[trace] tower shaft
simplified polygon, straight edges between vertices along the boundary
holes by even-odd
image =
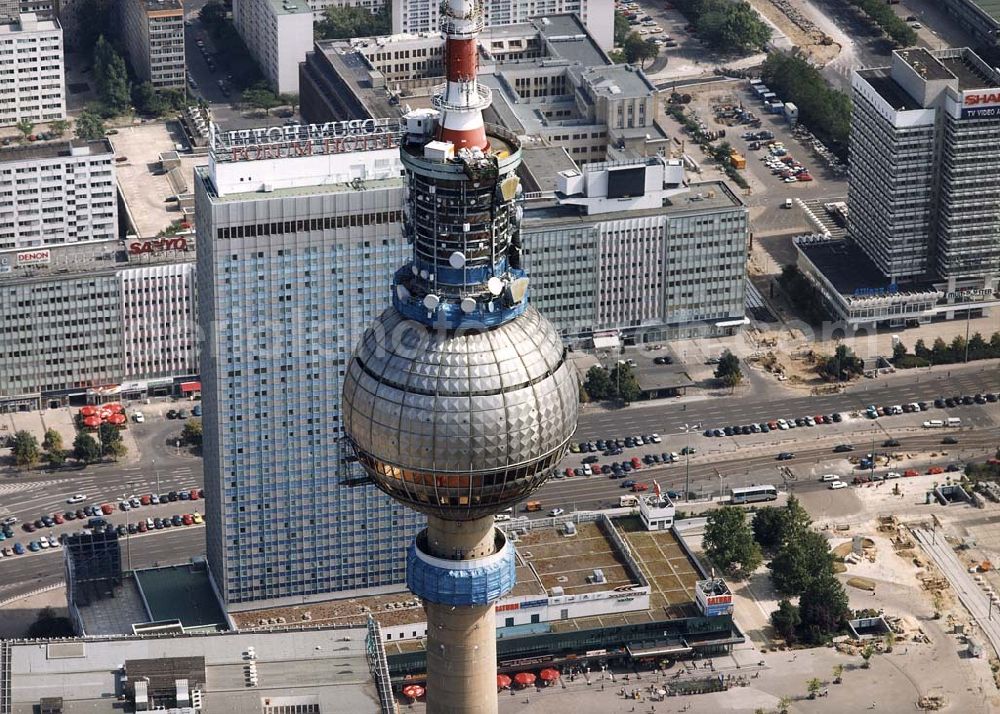
[[[427,647],[427,714],[493,714],[497,711],[495,605],[469,606],[451,606],[424,600],[428,624]],[[464,522],[443,520],[432,516],[428,518],[427,545],[436,557],[468,561],[495,555],[496,545],[493,518],[489,517]]]

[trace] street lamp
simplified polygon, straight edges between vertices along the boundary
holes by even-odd
[[[155,459],[152,459],[152,464],[154,471],[156,482],[156,491],[158,495],[160,492],[160,483],[158,469],[157,470]]]
[[[128,527],[130,523],[129,511],[126,511],[126,540],[127,562],[129,571],[133,570],[132,566],[130,544],[130,532]],[[138,482],[134,481],[130,481],[126,483],[129,487],[129,491],[134,492],[134,487]]]
[[[686,465],[685,488],[685,502],[689,501],[690,485],[690,434],[701,429],[701,424],[689,424],[685,423],[681,428],[686,435],[686,444],[685,449]]]

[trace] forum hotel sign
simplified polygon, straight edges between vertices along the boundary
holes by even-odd
[[[399,119],[382,118],[376,119],[352,120],[319,124],[279,126],[222,132],[213,126],[210,147],[215,163],[231,163],[262,160],[332,155],[364,151],[398,148],[403,133]]]

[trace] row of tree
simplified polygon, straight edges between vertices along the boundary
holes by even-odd
[[[899,47],[914,47],[917,43],[917,35],[914,31],[900,16],[896,14],[888,3],[883,0],[849,0],[849,2],[859,9],[881,28],[884,33]]]
[[[906,368],[955,363],[996,358],[1000,358],[1000,332],[994,332],[988,342],[981,333],[977,332],[967,340],[961,335],[954,337],[950,344],[945,342],[941,337],[936,338],[929,349],[923,339],[918,339],[914,346],[914,352],[910,354],[906,346],[900,342],[893,346],[893,362],[896,367]]]
[[[864,370],[864,360],[860,359],[847,345],[838,345],[833,355],[821,359],[816,367],[817,373],[825,380],[831,382],[845,382],[860,376]]]
[[[112,424],[102,424],[97,433],[98,439],[87,433],[82,432],[77,435],[70,450],[65,449],[61,435],[56,430],[48,429],[40,446],[34,434],[23,430],[16,432],[10,442],[10,446],[15,465],[21,468],[31,468],[44,461],[54,468],[63,466],[68,458],[72,458],[82,465],[97,463],[106,457],[116,460],[127,454],[127,448],[123,441],[120,429]]]
[[[596,365],[588,371],[583,387],[587,398],[597,401],[616,399],[628,403],[636,400],[641,392],[638,380],[631,366],[624,362],[619,362],[611,371],[600,365]]]
[[[715,511],[708,516],[703,543],[706,554],[715,564],[735,578],[747,577],[760,566],[766,553],[771,555],[771,579],[776,590],[785,596],[772,616],[772,626],[788,642],[802,641],[817,644],[825,641],[845,626],[850,614],[847,595],[834,574],[834,558],[824,537],[811,529],[811,520],[796,498],[790,497],[785,507],[768,507],[758,510],[749,524],[743,509],[727,506]],[[796,605],[791,598],[799,598]]]
[[[674,6],[681,11],[694,27],[699,36],[713,49],[728,54],[743,54],[766,49],[772,34],[771,28],[763,22],[754,9],[743,0],[674,0]]]
[[[316,39],[347,39],[389,34],[391,27],[389,3],[385,3],[376,13],[360,6],[329,6],[325,8],[322,19],[315,25],[314,32]]]
[[[846,93],[833,89],[828,85],[819,70],[802,58],[781,52],[770,53],[762,66],[761,77],[769,88],[785,100],[795,103],[799,110],[801,121],[833,151],[843,158],[846,157],[851,115],[850,99]]]
[[[812,324],[818,324],[828,319],[829,315],[823,306],[823,301],[817,289],[795,264],[787,264],[782,267],[782,272],[778,279],[778,285],[786,295],[790,304],[794,306],[804,320]]]

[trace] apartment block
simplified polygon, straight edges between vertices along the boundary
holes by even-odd
[[[180,0],[122,0],[123,34],[130,65],[140,80],[149,81],[155,89],[185,89],[184,9]]]
[[[113,147],[107,139],[89,142],[76,140],[51,142],[0,148],[0,252],[73,243],[113,240],[118,237],[117,204]]]
[[[0,126],[13,126],[24,120],[36,123],[64,119],[66,115],[62,31],[57,20],[43,20],[33,13],[21,13],[12,23],[0,24],[0,83],[3,87],[0,97]]]
[[[313,45],[313,14],[309,5],[303,0],[233,0],[233,20],[237,30],[270,86],[276,93],[299,94],[299,63],[305,60],[306,53]]]

